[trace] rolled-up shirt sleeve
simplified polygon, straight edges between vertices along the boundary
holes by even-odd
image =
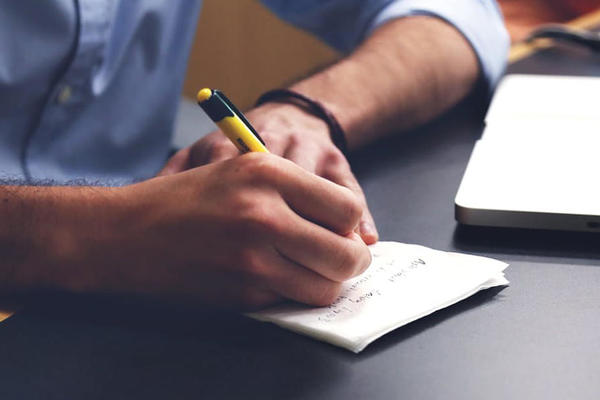
[[[393,19],[417,15],[427,15],[439,18],[454,26],[466,39],[472,47],[478,59],[483,76],[490,91],[494,87],[504,71],[508,50],[509,40],[498,5],[494,0],[338,0],[305,0],[301,1],[279,0],[262,0],[263,3],[283,19],[316,35],[335,48],[346,53],[351,51],[366,37],[378,27]]]

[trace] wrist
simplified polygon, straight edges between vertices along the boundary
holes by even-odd
[[[325,139],[330,140],[328,125],[321,119],[297,106],[292,104],[276,102],[267,102],[252,110],[248,115],[252,122],[258,127],[260,131],[273,131],[275,134],[283,128],[288,129],[298,130],[298,132],[315,134]]]
[[[344,130],[333,113],[325,105],[318,101],[297,91],[288,89],[274,89],[267,92],[260,96],[256,103],[258,105],[270,102],[282,103],[291,105],[319,119],[325,123],[327,127],[331,141],[343,154],[347,154],[348,144]]]

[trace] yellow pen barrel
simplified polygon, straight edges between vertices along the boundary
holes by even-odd
[[[249,128],[244,124],[240,118],[236,116],[230,117],[228,116],[215,123],[234,144],[241,153],[254,152],[262,152],[269,153],[268,149],[260,142]]]

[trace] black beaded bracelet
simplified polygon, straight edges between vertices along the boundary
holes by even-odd
[[[333,114],[319,102],[297,92],[287,89],[274,89],[262,94],[256,102],[256,107],[267,102],[282,102],[292,104],[300,107],[311,114],[323,120],[328,126],[331,139],[335,146],[345,155],[347,154],[347,143],[345,134],[341,126]]]

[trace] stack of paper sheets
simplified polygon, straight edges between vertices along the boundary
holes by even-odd
[[[438,251],[421,246],[391,242],[380,242],[370,247],[372,255],[372,264],[363,274],[345,283],[341,295],[330,307],[312,308],[296,304],[281,305],[248,315],[256,319],[271,322],[285,328],[347,349],[357,353],[378,338],[395,329],[466,298],[483,289],[508,284],[502,272],[508,265],[499,261],[483,257]]]

